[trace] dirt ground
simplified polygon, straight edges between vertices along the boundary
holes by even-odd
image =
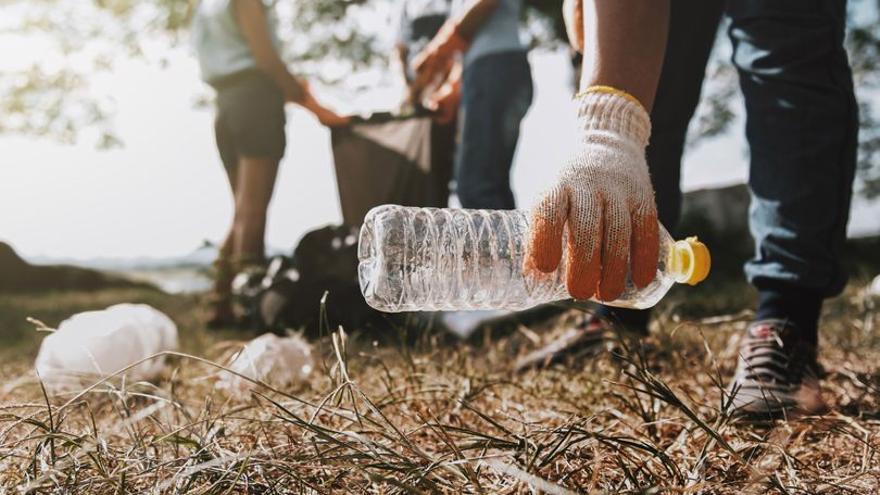
[[[826,303],[821,334],[821,360],[829,372],[823,383],[829,410],[823,415],[760,423],[739,422],[728,415],[725,386],[734,369],[737,338],[748,321],[754,294],[743,282],[674,291],[657,309],[650,339],[640,344],[612,339],[602,352],[543,370],[513,373],[514,360],[561,334],[578,315],[571,312],[541,324],[485,331],[467,342],[455,342],[440,334],[404,335],[409,329],[388,329],[387,334],[338,333],[314,343],[321,362],[307,382],[284,390],[258,384],[251,393],[233,394],[214,388],[216,374],[249,334],[234,331],[210,332],[202,328],[206,317],[200,296],[170,296],[156,291],[136,289],[0,297],[0,330],[5,341],[0,357],[0,492],[85,493],[842,493],[875,494],[880,486],[880,301],[865,292],[866,278],[855,278],[844,295]],[[120,301],[149,303],[169,314],[179,325],[183,352],[193,357],[173,357],[164,378],[155,384],[107,383],[82,394],[46,399],[31,369],[41,336],[25,319],[29,315],[53,326],[75,311],[104,307]]]

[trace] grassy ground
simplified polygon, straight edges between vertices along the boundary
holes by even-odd
[[[96,389],[84,396],[45,400],[30,370],[40,337],[23,318],[33,316],[52,326],[71,313],[124,301],[147,302],[165,311],[179,324],[184,352],[223,363],[231,348],[228,341],[250,337],[233,333],[210,333],[202,329],[204,314],[198,299],[137,290],[0,298],[0,332],[6,344],[0,356],[0,489],[60,493],[647,493],[877,493],[880,482],[880,320],[879,301],[864,294],[865,278],[857,278],[844,295],[826,305],[822,338],[822,360],[830,372],[823,382],[830,411],[825,415],[764,424],[740,424],[726,415],[724,384],[734,370],[735,338],[745,325],[753,295],[742,282],[678,290],[660,306],[647,351],[625,349],[546,370],[512,374],[513,361],[559,334],[575,315],[569,314],[543,325],[481,335],[467,343],[449,343],[434,334],[405,339],[398,328],[380,342],[368,335],[328,338],[317,344],[322,363],[307,383],[283,391],[260,385],[249,395],[229,395],[212,387],[218,367],[186,356],[173,359],[165,378],[156,384]]]

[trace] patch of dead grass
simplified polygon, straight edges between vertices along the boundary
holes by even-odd
[[[279,390],[260,384],[250,396],[229,396],[212,385],[221,364],[181,355],[158,385],[106,383],[81,396],[45,400],[38,383],[26,373],[0,397],[0,486],[10,490],[62,493],[496,493],[876,493],[880,484],[880,340],[876,302],[855,289],[827,305],[822,338],[822,360],[830,373],[823,383],[831,409],[826,415],[747,425],[729,418],[724,388],[736,362],[735,338],[748,320],[735,312],[729,317],[689,320],[668,305],[654,324],[651,346],[617,345],[616,351],[562,366],[513,374],[513,362],[535,347],[534,336],[546,343],[565,328],[566,317],[547,327],[487,338],[480,343],[442,344],[438,337],[425,336],[413,344],[375,344],[367,338],[336,333],[319,344],[323,359],[312,379],[297,389]],[[222,342],[199,353],[219,363],[227,362],[230,346]]]

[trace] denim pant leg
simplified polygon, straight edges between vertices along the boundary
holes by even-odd
[[[682,197],[680,186],[680,172],[688,125],[698,105],[707,62],[716,38],[720,19],[724,9],[724,0],[672,0],[669,35],[665,57],[651,118],[652,122],[652,133],[647,151],[647,160],[655,192],[659,218],[662,224],[674,234],[680,216]],[[646,328],[650,315],[650,310],[638,310],[618,309],[602,306],[599,314],[631,328]]]
[[[487,55],[472,62],[465,68],[463,76],[461,114],[461,140],[459,144],[455,170],[457,195],[462,206],[466,208],[511,209],[515,208],[514,196],[510,185],[510,172],[519,135],[520,124],[532,101],[532,82],[530,68],[525,52],[516,51]]]
[[[756,256],[744,267],[749,281],[760,289],[777,290],[788,288],[812,291],[826,297],[839,293],[846,284],[846,275],[840,263],[840,255],[845,239],[856,159],[858,119],[851,72],[844,46],[846,2],[839,0],[731,0],[729,4],[731,23],[729,34],[734,48],[733,61],[739,72],[747,110],[746,131],[751,150],[750,183],[751,188],[750,227],[756,242]]]

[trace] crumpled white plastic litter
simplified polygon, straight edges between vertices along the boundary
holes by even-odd
[[[266,333],[250,341],[235,358],[228,368],[249,378],[264,382],[275,387],[286,387],[306,380],[315,368],[315,364],[311,345],[299,335],[280,337],[274,334]],[[223,370],[217,387],[236,391],[246,391],[254,387],[253,383],[232,373]]]
[[[876,276],[878,277],[875,277],[869,287],[869,293],[870,293],[875,296],[880,296],[880,275]]]
[[[140,360],[161,352],[177,350],[178,344],[177,327],[171,319],[159,310],[144,304],[118,304],[102,310],[78,313],[63,321],[56,330],[43,339],[35,364],[36,371],[50,393],[79,390]],[[165,367],[165,357],[161,356],[141,363],[124,372],[127,381],[147,381],[155,379]]]
[[[494,322],[512,314],[513,312],[506,310],[475,310],[471,311],[451,311],[442,313],[441,320],[448,330],[462,340],[468,339],[480,326]]]

